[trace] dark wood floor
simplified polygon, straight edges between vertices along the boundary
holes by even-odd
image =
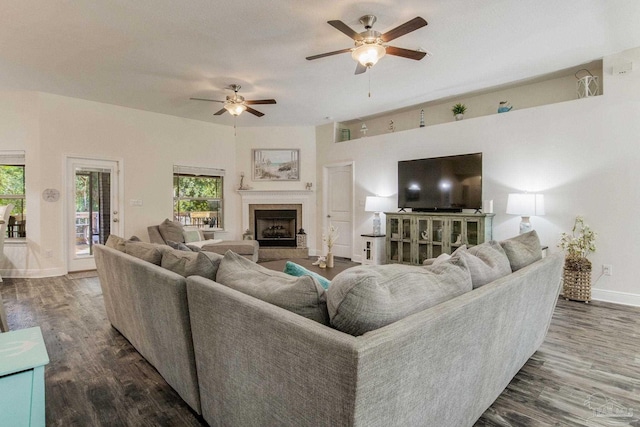
[[[201,426],[206,424],[189,409],[160,376],[107,321],[97,277],[74,276],[40,279],[6,279],[0,285],[0,290],[7,310],[10,328],[19,329],[35,326],[41,326],[51,362],[46,368],[46,413],[48,426]],[[546,341],[478,422],[476,426],[612,426],[617,425],[640,426],[640,309],[595,302],[589,305],[560,300]]]

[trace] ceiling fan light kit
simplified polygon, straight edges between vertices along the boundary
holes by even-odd
[[[352,58],[358,62],[365,67],[369,68],[373,66],[377,63],[379,59],[385,56],[386,52],[385,48],[379,44],[372,44],[364,43],[358,47],[353,50],[352,54]]]
[[[276,99],[247,100],[242,96],[237,94],[241,87],[242,86],[234,84],[229,87],[234,91],[234,95],[230,95],[226,96],[226,101],[222,101],[202,98],[189,98],[193,100],[224,103],[223,108],[213,114],[216,115],[220,115],[228,111],[232,115],[236,117],[246,111],[258,117],[264,116],[264,113],[256,110],[247,105],[262,104],[276,104]]]
[[[228,103],[224,105],[224,109],[226,109],[230,114],[234,116],[238,116],[242,113],[247,110],[247,106],[241,103]]]

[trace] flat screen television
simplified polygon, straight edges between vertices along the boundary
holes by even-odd
[[[441,157],[402,161],[398,161],[398,208],[410,208],[414,211],[433,212],[431,211],[459,212],[465,209],[482,209],[482,152],[469,154]]]

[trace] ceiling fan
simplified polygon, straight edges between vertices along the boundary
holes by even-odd
[[[248,105],[265,104],[276,104],[276,100],[272,99],[254,100],[247,100],[242,96],[238,95],[238,92],[242,86],[234,84],[229,87],[234,91],[234,95],[227,95],[225,101],[216,100],[199,98],[189,98],[193,100],[224,103],[223,108],[216,112],[214,115],[221,115],[227,111],[234,116],[239,116],[242,112],[246,111],[258,117],[264,116],[265,114],[250,107]]]
[[[328,21],[328,24],[350,37],[356,42],[354,47],[307,57],[307,61],[343,53],[351,52],[352,58],[358,62],[355,72],[355,74],[360,74],[365,72],[374,65],[386,54],[402,57],[415,60],[421,60],[427,53],[423,51],[412,50],[385,45],[388,42],[427,25],[427,21],[420,17],[415,18],[383,34],[372,29],[373,26],[377,19],[375,15],[365,15],[358,20],[365,26],[365,31],[358,33],[340,20],[336,20]]]

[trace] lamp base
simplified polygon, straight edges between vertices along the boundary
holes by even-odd
[[[530,222],[530,217],[526,216],[522,216],[522,221],[520,222],[519,229],[519,234],[523,234],[529,232],[533,230],[532,225]]]
[[[371,233],[375,236],[377,236],[381,235],[381,220],[379,211],[374,213],[373,226],[373,233]]]

